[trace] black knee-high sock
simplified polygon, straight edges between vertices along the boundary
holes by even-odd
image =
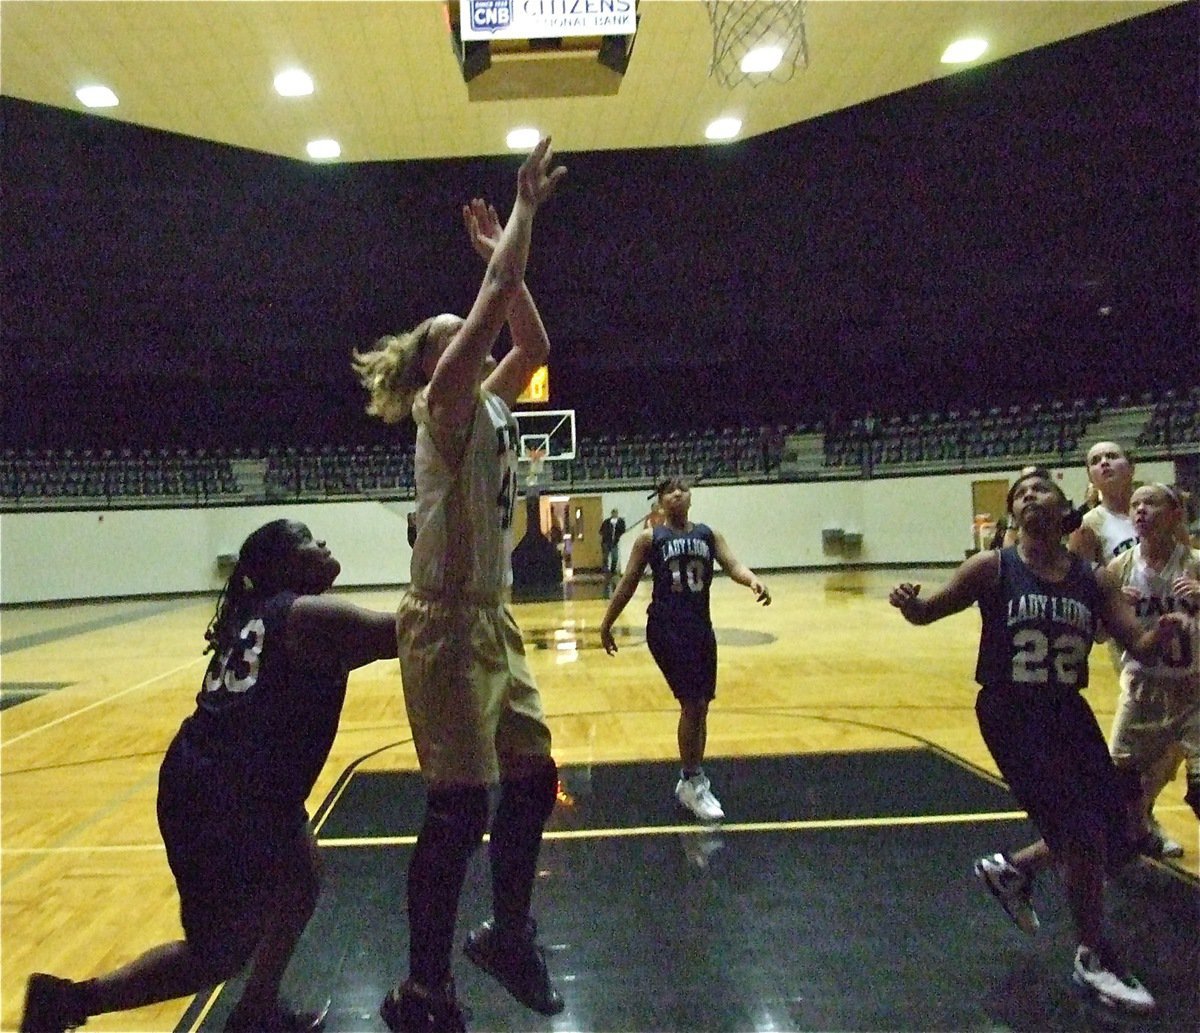
[[[544,826],[554,807],[558,785],[557,768],[552,759],[546,758],[545,763],[537,773],[528,777],[503,781],[495,817],[492,824],[489,853],[491,867],[494,915],[499,928],[523,931],[529,918],[533,885]]]
[[[458,904],[470,857],[481,841],[487,821],[488,798],[486,787],[479,786],[430,792],[425,817],[409,867],[407,894],[410,937],[410,976],[431,990],[440,987],[449,977]]]

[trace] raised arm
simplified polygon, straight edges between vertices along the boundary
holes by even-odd
[[[499,396],[511,407],[528,384],[535,371],[546,362],[550,349],[549,338],[527,284],[522,283],[521,288],[513,298],[508,311],[508,322],[513,346],[483,383],[486,388]],[[484,260],[489,262],[503,234],[503,228],[494,207],[479,199],[475,199],[463,208],[464,223],[473,247]]]
[[[348,671],[380,659],[397,657],[395,614],[369,610],[340,599],[324,595],[311,595],[295,599],[288,616],[286,634],[289,658],[317,670],[332,672]]]
[[[750,588],[754,593],[756,600],[764,605],[769,605],[771,601],[770,593],[764,583],[747,567],[734,556],[722,535],[714,530],[715,557],[720,566],[736,583]]]
[[[617,647],[611,631],[612,625],[628,603],[632,599],[649,559],[653,533],[648,529],[639,533],[632,546],[626,570],[611,597],[605,614],[599,629],[602,646],[609,655],[617,653]]]
[[[906,582],[896,585],[889,594],[889,602],[898,609],[908,622],[917,625],[927,624],[965,609],[977,600],[989,584],[997,579],[999,568],[999,554],[992,550],[985,550],[970,557],[953,573],[947,583],[927,598],[919,598],[920,585]]]
[[[549,138],[540,141],[519,169],[517,193],[510,216],[491,254],[478,294],[466,319],[439,359],[430,381],[428,398],[430,407],[440,420],[457,423],[465,420],[473,408],[484,361],[489,354],[514,302],[526,292],[523,284],[534,215],[541,204],[551,196],[566,171],[562,166],[551,168],[552,157]]]

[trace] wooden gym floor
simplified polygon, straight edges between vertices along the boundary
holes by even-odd
[[[598,584],[576,582],[557,600],[515,605],[544,696],[564,785],[545,846],[535,902],[550,960],[569,1007],[553,1020],[525,1011],[459,957],[455,971],[475,1029],[622,1030],[1080,1029],[1102,1024],[1069,990],[1071,935],[1060,888],[1049,878],[1036,895],[1044,929],[1032,940],[1017,932],[969,874],[974,856],[1024,843],[1033,832],[995,776],[972,714],[978,619],[973,610],[926,628],[910,628],[886,602],[887,589],[900,578],[938,584],[947,571],[782,572],[768,576],[775,602],[765,610],[725,578],[714,583],[713,613],[720,649],[719,694],[710,716],[708,770],[729,817],[718,831],[700,829],[674,806],[676,707],[644,645],[645,584],[625,612],[619,656],[604,655],[595,632],[605,605]],[[202,668],[202,635],[214,602],[206,597],[9,608],[3,610],[0,733],[0,1028],[16,1029],[26,976],[35,969],[82,979],[179,935],[176,897],[154,822],[157,763],[179,722],[191,711]],[[393,660],[354,673],[339,734],[311,801],[327,870],[326,891],[284,987],[299,1005],[332,996],[329,1030],[383,1030],[375,1011],[382,992],[405,966],[404,873],[420,811],[421,791]],[[1113,930],[1163,1007],[1139,1028],[1195,1028],[1200,1021],[1199,840],[1180,775],[1164,793],[1156,814],[1187,852],[1178,863],[1140,862],[1115,881],[1109,903]],[[212,994],[89,1021],[88,1030],[217,1030],[233,994]],[[1104,728],[1111,722],[1117,684],[1105,651],[1096,650],[1088,696]],[[472,867],[461,911],[464,925],[488,911],[483,852]],[[346,591],[357,603],[391,610],[401,590]]]

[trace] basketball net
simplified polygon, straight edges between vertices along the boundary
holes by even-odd
[[[537,485],[540,480],[545,460],[546,450],[538,448],[529,448],[526,453],[527,467],[525,482],[527,486]]]
[[[713,46],[709,75],[716,78],[721,85],[732,88],[746,81],[755,86],[767,81],[782,83],[792,80],[798,68],[806,68],[809,63],[805,27],[805,0],[704,0],[713,32]],[[780,62],[770,71],[743,70],[743,61],[752,50],[771,47],[781,50]]]

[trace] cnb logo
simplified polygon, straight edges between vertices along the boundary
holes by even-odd
[[[510,26],[513,20],[514,8],[514,0],[470,0],[470,23],[473,30],[483,32],[491,32],[501,30]]]

